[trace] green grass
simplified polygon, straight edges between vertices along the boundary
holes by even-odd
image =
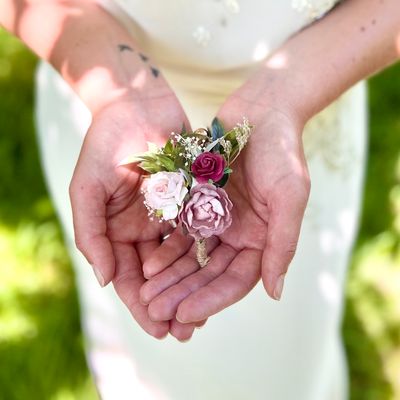
[[[77,299],[71,267],[62,240],[60,229],[43,182],[36,146],[33,123],[33,73],[36,60],[22,44],[0,30],[0,229],[1,278],[0,283],[0,400],[46,400],[93,399],[97,397],[85,362]]]
[[[32,97],[33,74],[36,59],[16,40],[0,30],[0,252],[1,256],[0,291],[0,400],[95,399],[96,395],[84,358],[77,300],[72,271],[54,212],[45,189],[40,169],[33,128]],[[351,381],[351,398],[355,400],[385,400],[400,399],[400,254],[399,250],[400,228],[400,66],[395,66],[369,81],[371,124],[370,154],[361,229],[348,277],[346,309],[343,326],[343,333],[349,358]]]
[[[400,399],[400,216],[400,65],[398,64],[369,80],[370,137],[370,146],[362,221],[358,242],[354,252],[348,280],[346,310],[343,327],[343,333],[348,353],[351,373],[351,398],[359,400],[373,400]]]

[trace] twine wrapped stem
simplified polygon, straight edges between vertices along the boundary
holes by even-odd
[[[206,239],[202,238],[203,239],[196,239],[196,257],[200,267],[203,267],[207,265],[210,259],[207,254],[206,243]]]

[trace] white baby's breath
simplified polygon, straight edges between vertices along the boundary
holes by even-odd
[[[220,141],[220,143],[223,148],[225,153],[229,155],[232,150],[232,145],[230,141],[223,138],[221,138]]]
[[[184,157],[188,162],[193,162],[199,155],[205,151],[206,140],[201,138],[192,136],[184,137],[181,134],[173,134],[173,138],[184,148],[184,152],[179,154],[179,155]]]
[[[247,118],[243,117],[243,123],[238,123],[234,129],[234,130],[239,147],[240,152],[243,148],[244,148],[250,136],[252,128],[249,124],[249,122]]]

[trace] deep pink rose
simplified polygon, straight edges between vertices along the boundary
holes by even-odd
[[[232,219],[231,215],[232,203],[228,197],[227,193],[222,189],[210,184],[198,184],[190,190],[190,198],[182,207],[179,215],[179,219],[190,235],[196,239],[207,238],[212,236],[221,234],[231,225]]]
[[[207,183],[210,179],[215,182],[217,182],[222,178],[224,174],[225,164],[225,160],[223,156],[217,153],[208,152],[204,152],[199,155],[195,160],[192,165],[191,169],[194,176],[199,183]]]

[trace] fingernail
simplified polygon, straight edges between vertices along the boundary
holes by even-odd
[[[158,337],[155,338],[159,340],[162,341],[160,340],[165,340],[168,336],[168,331],[164,336]]]
[[[105,280],[100,270],[95,267],[93,267],[93,270],[96,277],[101,287],[104,287],[105,285]]]
[[[275,282],[275,287],[273,295],[276,300],[280,300],[282,293],[283,287],[284,285],[285,273],[282,273],[277,279],[276,284]]]
[[[150,269],[150,272],[148,268],[143,268],[143,275],[146,280],[148,280],[152,278],[154,274],[153,274]]]
[[[176,317],[175,317],[177,321],[183,324],[187,323],[187,321],[185,321],[181,320],[176,314]]]
[[[139,298],[140,303],[144,306],[148,306],[149,304],[150,303],[146,301],[141,298]]]
[[[183,340],[180,339],[176,339],[181,343],[186,343],[190,341],[191,339],[191,337],[190,337],[186,339],[181,339]]]

